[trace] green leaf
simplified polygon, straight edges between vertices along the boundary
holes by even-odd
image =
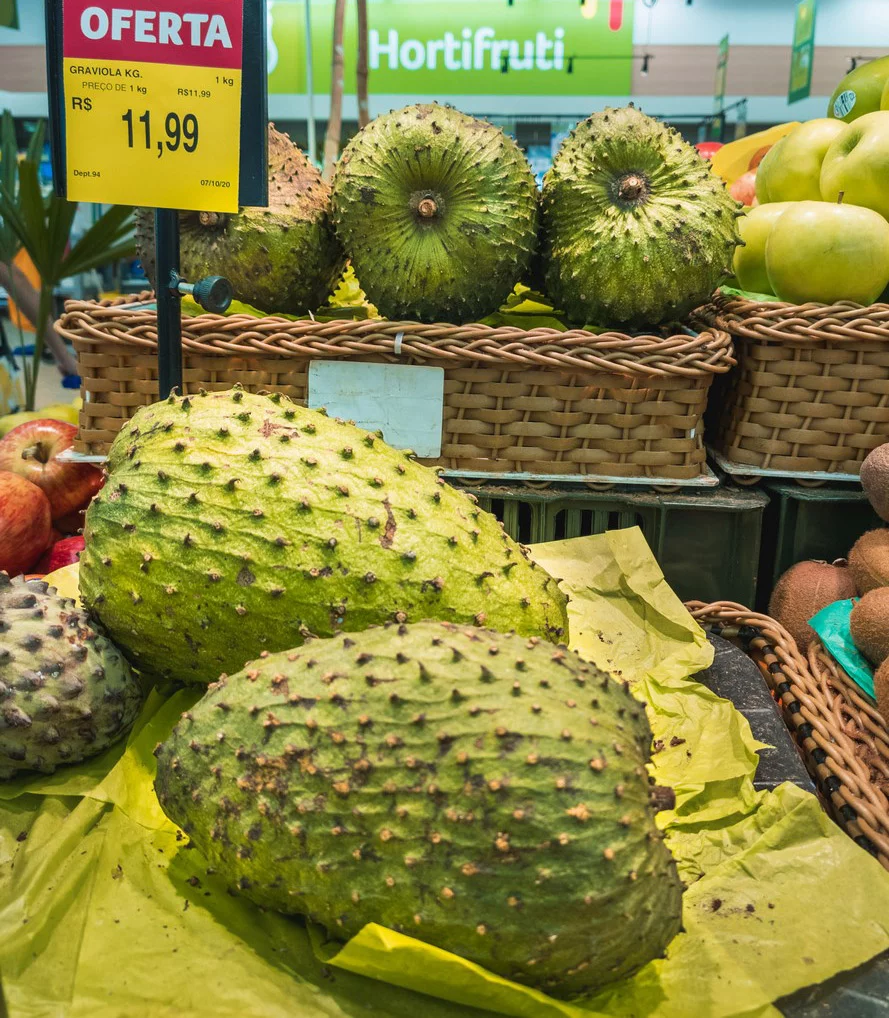
[[[46,122],[40,119],[29,141],[26,157],[30,160],[39,164],[42,159],[46,130]]]
[[[16,191],[18,154],[13,117],[9,110],[4,110],[0,124],[0,190],[14,196]],[[11,263],[21,246],[16,234],[0,212],[0,260]]]
[[[18,150],[13,116],[9,110],[4,110],[0,122],[0,192],[17,208],[19,201],[18,183],[19,179],[18,166]],[[18,230],[14,229],[7,216],[0,211],[0,260],[8,263],[13,260],[22,245]],[[45,140],[45,122],[40,121],[32,135],[27,149],[27,159],[39,167]]]
[[[130,207],[115,206],[106,211],[66,254],[71,230],[78,205],[53,195],[44,199],[40,186],[37,164],[26,158],[18,166],[18,196],[0,181],[0,215],[29,255],[44,284],[53,288],[67,277],[90,271],[117,259],[131,256],[135,250]]]
[[[68,254],[63,263],[63,277],[75,275],[92,270],[117,259],[128,257],[135,253],[135,240],[133,230],[132,209],[124,206],[113,206],[81,237]]]
[[[27,251],[37,271],[43,279],[47,280],[51,270],[45,223],[45,206],[39,181],[37,164],[25,159],[18,165],[18,199],[5,187],[0,188],[0,214],[16,235],[20,243]]]

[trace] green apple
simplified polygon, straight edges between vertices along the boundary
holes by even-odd
[[[797,204],[792,202],[778,202],[758,205],[748,210],[738,221],[738,229],[743,245],[736,247],[733,260],[733,270],[740,287],[746,291],[765,294],[772,293],[771,284],[767,273],[765,257],[766,243],[773,226],[783,213]]]
[[[832,143],[847,127],[841,121],[824,118],[819,118],[799,125],[770,149],[763,159],[757,171],[756,184],[756,195],[759,203],[812,200],[821,200],[820,182],[822,162]]]
[[[837,202],[842,192],[844,204],[859,205],[874,210],[889,220],[889,111],[878,111],[866,115],[846,126],[829,148],[822,165],[821,180],[821,197],[824,201]]]
[[[796,203],[777,218],[766,241],[766,264],[771,291],[781,299],[792,303],[852,301],[865,305],[873,303],[889,283],[889,223],[877,213],[869,209],[853,205],[807,201]]]
[[[828,116],[848,122],[852,122],[862,116],[880,109],[885,86],[889,80],[889,55],[866,63],[853,70],[842,79],[830,99],[828,106]]]
[[[888,78],[886,84],[884,87],[881,100],[880,109],[886,111],[884,110],[889,110],[889,80]]]

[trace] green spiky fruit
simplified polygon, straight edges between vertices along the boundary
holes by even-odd
[[[13,579],[0,571],[0,778],[6,779],[23,770],[51,773],[64,764],[79,762],[101,752],[128,732],[142,705],[141,687],[118,650],[92,626],[84,613],[41,580]]]
[[[235,298],[265,311],[298,314],[314,310],[325,302],[343,271],[345,263],[340,246],[335,239],[329,217],[330,189],[319,173],[287,135],[269,126],[269,206],[264,208],[244,208],[234,215],[205,212],[180,213],[180,272],[190,283],[208,275],[222,275],[230,281]],[[136,216],[137,251],[150,281],[155,287],[153,210],[137,209]]]
[[[529,164],[518,146],[499,129],[445,106],[416,105],[379,117],[352,139],[339,161],[333,187],[334,224],[369,300],[388,318],[467,322],[495,311],[524,276],[536,243],[538,192]]]
[[[547,293],[575,322],[641,328],[681,318],[707,301],[719,282],[730,274],[733,253],[738,241],[736,222],[740,207],[703,159],[673,130],[631,107],[598,112],[579,125],[563,144],[543,184],[543,245],[547,271]]]
[[[92,502],[86,517],[86,548],[80,560],[81,595],[113,637],[141,670],[185,680],[209,682],[265,650],[280,650],[297,645],[305,634],[330,635],[340,630],[357,631],[393,619],[479,621],[502,629],[559,636],[566,628],[565,601],[555,582],[506,535],[496,520],[408,454],[390,448],[377,436],[275,396],[261,396],[233,390],[168,401],[141,409],[119,434],[109,454],[107,488]]]
[[[660,954],[679,929],[682,890],[673,860],[654,823],[647,773],[651,736],[643,706],[620,684],[562,647],[470,627],[428,622],[382,628],[315,642],[290,653],[268,656],[216,684],[158,749],[157,791],[162,808],[231,883],[260,905],[309,916],[336,938],[348,938],[373,921],[449,950],[508,978],[568,997],[626,976]]]

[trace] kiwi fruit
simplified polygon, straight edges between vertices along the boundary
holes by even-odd
[[[822,561],[804,561],[793,566],[782,575],[775,588],[769,604],[769,614],[791,634],[803,654],[815,634],[808,624],[809,620],[834,601],[847,600],[855,595],[855,586],[849,570],[842,559],[832,564]]]
[[[876,514],[884,520],[889,521],[889,442],[879,446],[870,452],[863,462],[860,469],[860,479],[864,492]]]
[[[889,655],[889,587],[881,587],[869,591],[854,605],[850,617],[850,628],[853,641],[860,652],[875,666],[880,665]]]
[[[881,587],[889,586],[889,528],[879,528],[865,533],[858,539],[850,552],[848,562],[850,572],[858,594],[862,596],[869,591]]]

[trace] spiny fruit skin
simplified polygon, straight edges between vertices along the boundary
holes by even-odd
[[[498,521],[405,452],[388,447],[378,436],[274,396],[251,395],[239,389],[165,401],[143,409],[121,430],[108,456],[109,482],[88,511],[79,575],[83,600],[140,670],[188,681],[211,682],[222,672],[234,672],[263,649],[274,651],[297,646],[307,634],[327,636],[393,620],[419,621],[428,618],[483,624],[556,639],[567,630],[565,599],[554,580],[505,534]]]
[[[741,209],[703,159],[674,131],[631,106],[597,113],[579,125],[565,141],[544,181],[542,204],[543,255],[547,265],[547,294],[576,322],[598,325],[622,325],[639,328],[682,318],[708,299],[719,282],[728,275],[738,238],[736,221]]]
[[[90,624],[85,614],[42,581],[13,579],[0,572],[0,778],[7,779],[21,771],[54,772],[60,765],[77,762],[100,753],[128,732],[142,704],[141,687],[118,650]]]
[[[350,141],[338,164],[333,189],[334,225],[370,301],[388,318],[467,322],[496,311],[524,275],[536,245],[538,192],[528,161],[513,140],[492,125],[445,106],[415,105],[377,118]]]
[[[566,650],[539,640],[426,621],[314,641],[293,652],[263,657],[240,674],[219,680],[158,749],[157,794],[165,812],[234,886],[260,905],[309,916],[337,938],[348,939],[369,922],[377,922],[463,956],[501,975],[560,996],[574,996],[626,976],[660,954],[679,929],[682,887],[672,858],[654,824],[647,773],[651,735],[643,706],[621,684]]]
[[[189,212],[180,214],[180,236],[181,274],[192,283],[207,275],[223,275],[231,282],[235,298],[264,311],[299,314],[320,307],[330,295],[346,264],[329,219],[330,187],[289,137],[269,126],[269,205],[265,208],[242,208],[237,215]],[[147,275],[155,286],[153,209],[138,209],[136,215],[137,248]]]

